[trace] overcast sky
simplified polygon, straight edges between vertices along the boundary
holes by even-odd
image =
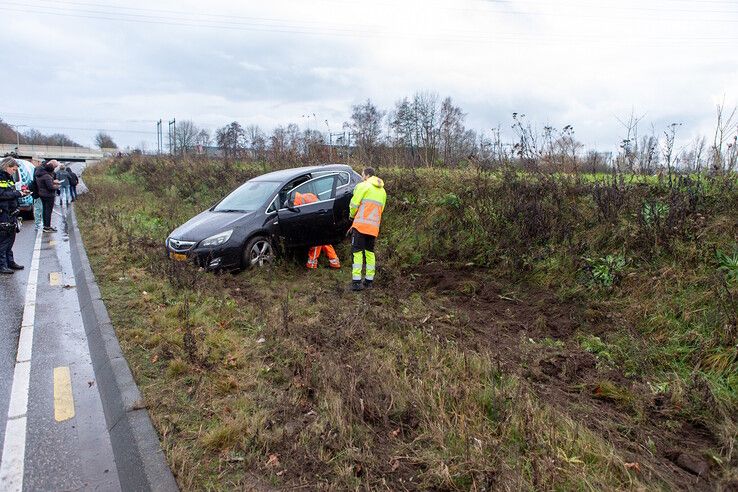
[[[422,90],[450,96],[467,114],[466,125],[480,132],[499,126],[510,136],[511,113],[523,113],[536,127],[574,125],[576,136],[588,146],[612,150],[625,135],[621,122],[633,114],[641,118],[640,133],[660,133],[672,122],[683,123],[678,132],[684,142],[696,134],[708,134],[714,126],[716,105],[724,101],[732,109],[738,97],[738,2],[714,0],[404,0],[218,1],[114,1],[0,0],[0,117],[7,122],[35,127],[46,133],[63,132],[82,144],[91,144],[97,129],[107,130],[120,145],[156,147],[155,121],[162,119],[190,120],[211,131],[231,121],[259,125],[267,131],[294,121],[302,128],[338,131],[350,115],[351,106],[369,98],[382,109],[391,109],[396,100]]]

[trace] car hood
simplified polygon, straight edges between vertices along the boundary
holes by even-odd
[[[253,212],[213,212],[208,210],[203,212],[189,220],[184,224],[175,229],[170,235],[170,237],[188,241],[199,241],[218,233],[241,224],[255,213]]]

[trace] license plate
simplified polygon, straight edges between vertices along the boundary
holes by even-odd
[[[171,252],[170,253],[170,258],[176,261],[186,261],[187,259],[187,255],[179,253]]]

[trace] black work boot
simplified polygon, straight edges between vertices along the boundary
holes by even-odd
[[[24,268],[25,267],[14,262],[8,265],[10,269],[15,270],[23,270]]]
[[[352,285],[351,290],[357,292],[363,290],[364,288],[360,280],[354,280],[353,282],[352,280]]]
[[[363,285],[365,289],[371,289],[373,286],[373,280],[371,280],[365,279]]]
[[[11,269],[6,267],[2,267],[1,269],[0,267],[0,274],[14,274],[15,272],[15,271]]]

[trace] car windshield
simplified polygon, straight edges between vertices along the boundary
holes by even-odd
[[[276,190],[279,183],[267,181],[248,181],[235,190],[222,200],[219,204],[214,207],[213,211],[222,212],[236,211],[241,212],[252,211],[256,210],[265,204],[265,203]]]

